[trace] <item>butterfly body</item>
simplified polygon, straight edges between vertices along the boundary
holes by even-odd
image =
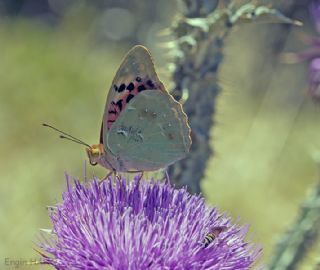
[[[157,76],[149,51],[144,46],[135,46],[128,52],[118,70],[110,88],[107,99],[104,112],[100,135],[100,144],[94,145],[86,149],[91,164],[94,165],[98,164],[110,170],[118,172],[139,171],[151,171],[166,167],[185,156],[191,147],[190,128],[187,122],[187,117],[182,108],[181,104],[173,99]]]

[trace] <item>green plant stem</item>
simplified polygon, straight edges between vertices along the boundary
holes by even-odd
[[[320,225],[320,182],[317,182],[311,193],[306,198],[300,209],[300,212],[295,223],[291,227],[281,238],[270,261],[268,269],[271,270],[292,270],[297,268],[298,264],[305,256],[308,250],[312,247],[318,236]]]
[[[174,21],[171,29],[176,40],[172,53],[175,57],[175,68],[173,74],[173,80],[175,84],[174,91],[171,92],[175,98],[183,103],[184,109],[188,116],[190,125],[192,130],[192,139],[193,143],[188,157],[176,163],[168,169],[168,174],[177,187],[187,186],[190,192],[197,193],[201,192],[200,182],[203,177],[208,160],[213,153],[213,150],[210,145],[210,132],[213,125],[214,127],[214,116],[216,109],[216,100],[220,90],[217,80],[220,66],[223,60],[223,56],[224,42],[234,25],[239,25],[243,23],[255,21],[271,22],[278,22],[294,24],[299,24],[299,22],[291,20],[283,15],[278,11],[264,6],[256,6],[252,4],[246,4],[238,6],[230,4],[224,8],[218,5],[219,1],[207,0],[197,1],[181,0],[184,10],[178,19]]]

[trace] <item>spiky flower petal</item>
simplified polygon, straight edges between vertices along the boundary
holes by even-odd
[[[316,101],[320,101],[320,58],[316,58],[311,61],[309,71],[309,92],[313,99],[314,100]]]
[[[245,240],[248,226],[240,226],[232,223],[230,218],[216,209],[206,206],[203,197],[196,195],[191,195],[184,189],[174,189],[167,180],[165,183],[143,180],[136,177],[128,185],[123,177],[114,184],[110,178],[101,184],[95,179],[83,184],[75,180],[73,188],[68,184],[67,190],[63,195],[63,202],[50,214],[53,224],[53,234],[41,243],[43,251],[43,263],[49,264],[60,270],[67,269],[113,269],[117,270],[124,269],[227,269],[248,269],[253,265],[260,254],[261,249]],[[204,245],[205,234],[218,227],[224,228],[209,245]]]

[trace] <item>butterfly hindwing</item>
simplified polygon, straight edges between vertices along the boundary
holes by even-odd
[[[151,56],[148,50],[144,47],[140,45],[137,45],[130,50],[124,58],[116,74],[109,91],[106,104],[102,124],[102,138],[104,138],[106,134],[128,103],[138,94],[147,89],[152,89],[166,92],[165,88],[157,76]]]
[[[127,164],[131,168],[144,171],[156,170],[167,166],[184,157],[189,150],[191,144],[190,129],[187,123],[187,117],[183,111],[181,105],[177,102],[166,92],[150,90],[145,90],[135,97],[126,107],[106,135],[104,147],[110,151],[115,156]]]

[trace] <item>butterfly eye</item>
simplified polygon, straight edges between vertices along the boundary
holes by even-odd
[[[91,150],[91,154],[94,156],[99,156],[100,153],[99,148],[92,147],[90,150]]]

